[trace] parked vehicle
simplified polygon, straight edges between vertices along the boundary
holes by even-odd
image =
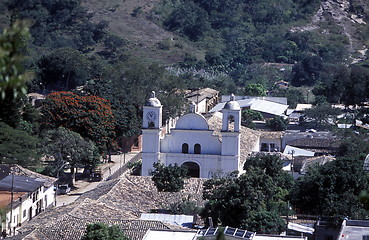
[[[58,190],[59,194],[68,194],[71,190],[71,188],[67,185],[62,185],[58,187]]]
[[[92,182],[101,181],[102,179],[102,172],[101,168],[97,168],[93,169],[93,170],[90,176],[89,181]]]

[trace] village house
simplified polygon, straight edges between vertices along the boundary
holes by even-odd
[[[185,96],[186,98],[189,102],[190,103],[194,102],[196,105],[196,113],[199,113],[204,114],[209,112],[219,101],[219,91],[209,88],[205,88],[201,89],[191,90],[186,91]]]
[[[56,179],[33,172],[17,165],[10,165],[0,164],[0,206],[2,209],[6,209],[5,218],[1,225],[1,232],[8,235],[14,235],[19,227],[25,222],[30,220],[49,207],[54,206],[55,196],[54,185]]]

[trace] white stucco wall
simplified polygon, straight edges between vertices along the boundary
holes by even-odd
[[[201,144],[201,154],[217,155],[221,155],[221,143],[219,140],[218,136],[213,135],[213,131],[209,130],[182,130],[172,129],[171,133],[166,135],[161,141],[160,148],[160,153],[182,153],[182,145],[186,142],[189,146],[189,152],[190,154],[194,153],[194,144]]]
[[[45,189],[43,190],[45,190],[43,194],[43,202],[44,200],[43,204],[44,204],[43,208],[45,209],[51,206],[53,206],[53,205],[55,201],[55,196],[54,185],[51,185],[49,188]]]
[[[205,118],[201,115],[194,113],[189,113],[179,118],[176,124],[176,129],[180,129],[197,130],[208,130],[209,128],[208,124]]]
[[[160,161],[166,165],[172,164],[173,166],[176,162],[179,166],[186,162],[194,162],[198,164],[200,168],[200,178],[210,178],[212,173],[216,172],[217,170],[221,169],[221,156],[219,155],[191,154],[173,153],[172,153],[161,153],[160,156]]]
[[[183,163],[192,162],[198,164],[200,170],[199,174],[201,178],[211,178],[213,173],[220,172],[226,173],[242,169],[240,162],[240,137],[239,128],[240,110],[228,110],[234,117],[236,127],[233,129],[229,129],[225,132],[220,132],[223,136],[223,143],[219,140],[219,136],[215,135],[213,130],[209,130],[209,126],[207,121],[202,115],[195,113],[189,113],[179,118],[176,123],[175,127],[170,129],[170,133],[160,136],[161,129],[142,129],[143,136],[142,161],[142,176],[148,176],[153,168],[153,163],[159,161],[165,165],[174,164],[182,165]],[[194,149],[196,144],[201,145],[201,152],[196,155]],[[182,153],[184,143],[188,145],[188,153]],[[144,109],[148,108],[144,105]],[[228,119],[226,121],[228,125]]]
[[[19,202],[15,202],[19,199],[14,199],[14,203],[17,207],[14,208],[12,212],[12,220],[10,225],[13,231],[14,226],[17,229],[20,225],[30,219],[30,210],[32,207],[31,214],[32,218],[36,216],[37,203],[42,201],[41,210],[45,210],[46,206],[47,207],[53,206],[54,202],[55,196],[53,185],[46,189],[43,187],[35,191],[37,195],[37,200],[33,203],[32,193],[27,193],[22,196],[22,202],[18,206]],[[7,221],[6,219],[6,224],[2,222],[2,228],[7,230],[7,233],[9,233],[9,226],[11,211],[9,210],[6,215]],[[45,203],[45,196],[47,196],[47,200]],[[24,213],[25,210],[25,215]]]
[[[197,111],[195,112],[200,113],[206,113],[207,111],[207,100],[206,98],[201,101],[197,103]]]
[[[270,150],[268,151],[272,152],[275,150],[271,148],[271,144],[274,144],[276,149],[277,149],[278,152],[281,152],[282,151],[281,144],[281,139],[277,139],[267,138],[261,137],[259,143],[259,151],[261,151],[262,144],[264,143],[268,145],[268,150],[270,147]]]

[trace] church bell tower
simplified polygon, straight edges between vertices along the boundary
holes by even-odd
[[[162,124],[162,106],[160,102],[156,97],[154,91],[153,91],[143,107],[142,128],[142,176],[149,176],[151,171],[153,168],[153,164],[158,161],[159,157],[160,149],[160,136]]]
[[[235,96],[232,94],[230,100],[224,106],[222,111],[223,115],[222,122],[222,129],[221,133],[222,137],[221,164],[221,169],[225,172],[231,172],[237,170],[241,173],[243,166],[240,166],[240,140],[241,118],[241,109],[239,105],[235,100]]]

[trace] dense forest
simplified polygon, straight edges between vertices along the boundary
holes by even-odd
[[[50,175],[56,175],[56,170],[67,161],[73,166],[84,165],[91,169],[98,164],[100,156],[106,156],[111,150],[119,150],[119,140],[140,134],[142,106],[151,91],[155,91],[163,106],[164,119],[180,115],[184,110],[184,90],[211,87],[224,94],[284,96],[292,108],[298,103],[313,103],[315,108],[306,113],[320,125],[324,125],[329,115],[338,115],[329,103],[339,103],[353,107],[353,116],[369,124],[368,111],[361,106],[369,97],[369,66],[368,53],[365,48],[369,43],[369,24],[360,24],[369,20],[369,5],[361,0],[350,0],[344,9],[324,10],[321,5],[336,6],[335,1],[311,0],[156,0],[148,7],[144,1],[109,1],[107,9],[93,9],[89,1],[73,0],[9,0],[0,2],[0,55],[0,157],[3,163],[16,163]],[[281,232],[283,223],[278,215],[286,205],[287,199],[304,213],[337,216],[367,217],[367,197],[368,179],[361,167],[368,146],[360,136],[344,132],[347,142],[340,149],[337,161],[313,169],[305,178],[295,183],[283,173],[277,170],[277,175],[265,172],[266,166],[244,166],[252,174],[238,178],[233,176],[208,182],[203,197],[210,201],[224,195],[235,196],[229,202],[243,201],[240,219],[229,219],[222,205],[216,201],[206,205],[203,216],[213,216],[222,222],[255,229],[259,223],[254,219],[276,220],[276,225],[262,232]],[[257,203],[264,207],[251,212],[246,211],[255,199],[243,199],[244,195],[237,192],[227,192],[228,187],[235,189],[254,187],[243,183],[252,183],[249,176],[260,176],[253,179],[255,184],[264,183],[260,188],[260,195],[270,197],[270,201],[259,199]],[[37,109],[27,103],[26,92],[34,92],[47,95],[43,108]],[[128,24],[138,29],[141,25],[154,27],[140,32],[140,39],[155,39],[155,44],[136,41],[125,30]],[[44,154],[53,156],[55,164],[47,167],[41,166],[38,159]],[[250,124],[250,119],[260,117],[251,112],[243,112],[243,123]],[[334,10],[345,15],[349,20],[349,26],[338,21]],[[282,80],[288,82],[289,88],[280,90],[275,83]],[[278,163],[279,159],[266,158],[262,161]],[[116,14],[123,12],[121,21],[116,21]],[[230,205],[236,213],[240,204]],[[220,192],[209,192],[218,185]],[[249,219],[250,223],[242,222],[243,217]],[[320,197],[329,191],[326,198]],[[76,151],[77,147],[86,151]]]

